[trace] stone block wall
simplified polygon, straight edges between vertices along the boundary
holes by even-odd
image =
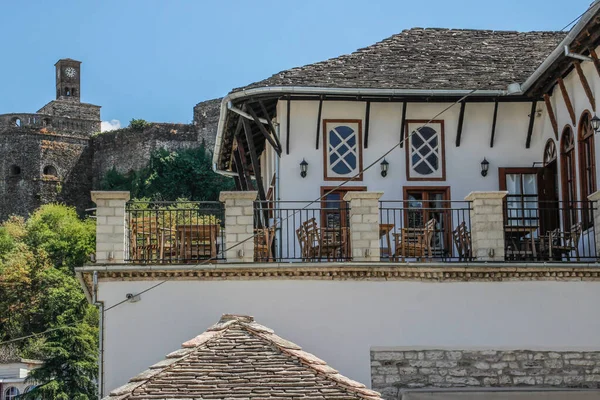
[[[126,203],[130,198],[130,193],[123,191],[91,191],[92,202],[96,203],[96,263],[123,263],[126,255],[125,252],[126,228],[125,223],[125,209]]]
[[[226,252],[225,256],[228,262],[254,262],[254,240],[252,239],[254,235],[254,202],[257,197],[257,191],[242,191],[240,192],[221,192],[219,201],[224,202],[225,208],[225,241],[224,248]]]
[[[579,351],[487,350],[448,350],[374,349],[371,352],[371,370],[372,388],[382,393],[383,397],[388,400],[399,398],[399,391],[403,388],[433,388],[482,387],[541,387],[564,388],[600,388],[600,351]]]

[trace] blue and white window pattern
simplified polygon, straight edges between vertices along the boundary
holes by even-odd
[[[354,176],[359,172],[362,164],[361,143],[361,121],[340,121],[324,120],[324,148],[326,152],[325,157],[325,179],[342,179]]]
[[[408,141],[407,152],[408,150],[409,167],[407,171],[407,179],[430,180],[441,180],[445,179],[443,158],[444,154],[443,147],[444,145],[441,122],[431,123],[424,127],[422,122],[408,122],[408,127],[407,131],[411,132]]]

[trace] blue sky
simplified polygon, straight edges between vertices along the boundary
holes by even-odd
[[[191,122],[193,105],[200,101],[222,96],[233,88],[263,79],[281,70],[326,59],[350,52],[412,27],[470,28],[504,30],[559,30],[585,10],[592,0],[420,0],[258,0],[254,1],[230,0],[109,0],[93,1],[71,0],[48,1],[44,0],[16,1],[3,0],[0,27],[3,58],[0,64],[0,74],[4,78],[0,95],[0,113],[33,112],[54,98],[54,63],[61,58],[72,58],[82,61],[82,101],[102,105],[102,120],[120,120],[124,126],[132,118],[166,122]]]

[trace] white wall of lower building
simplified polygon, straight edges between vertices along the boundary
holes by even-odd
[[[249,314],[284,337],[322,358],[345,375],[370,385],[370,347],[404,346],[425,348],[548,349],[600,349],[599,284],[592,282],[558,282],[554,281],[434,283],[407,281],[345,281],[264,280],[260,281],[170,281],[142,295],[139,302],[125,303],[107,312],[105,323],[105,390],[110,390],[122,384],[216,322],[223,313]],[[155,281],[100,281],[99,298],[108,307],[123,300],[127,293],[137,293],[153,285]]]

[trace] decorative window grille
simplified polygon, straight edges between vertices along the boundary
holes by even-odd
[[[406,132],[410,132],[407,141],[407,180],[429,180],[436,181],[445,180],[444,140],[443,129],[443,121],[434,121],[428,124],[427,121],[408,121]]]
[[[354,176],[360,172],[362,168],[362,147],[361,142],[362,138],[361,125],[361,120],[324,120],[324,153],[324,160],[325,172],[324,176],[326,180],[343,180]],[[356,180],[363,180],[361,176]]]

